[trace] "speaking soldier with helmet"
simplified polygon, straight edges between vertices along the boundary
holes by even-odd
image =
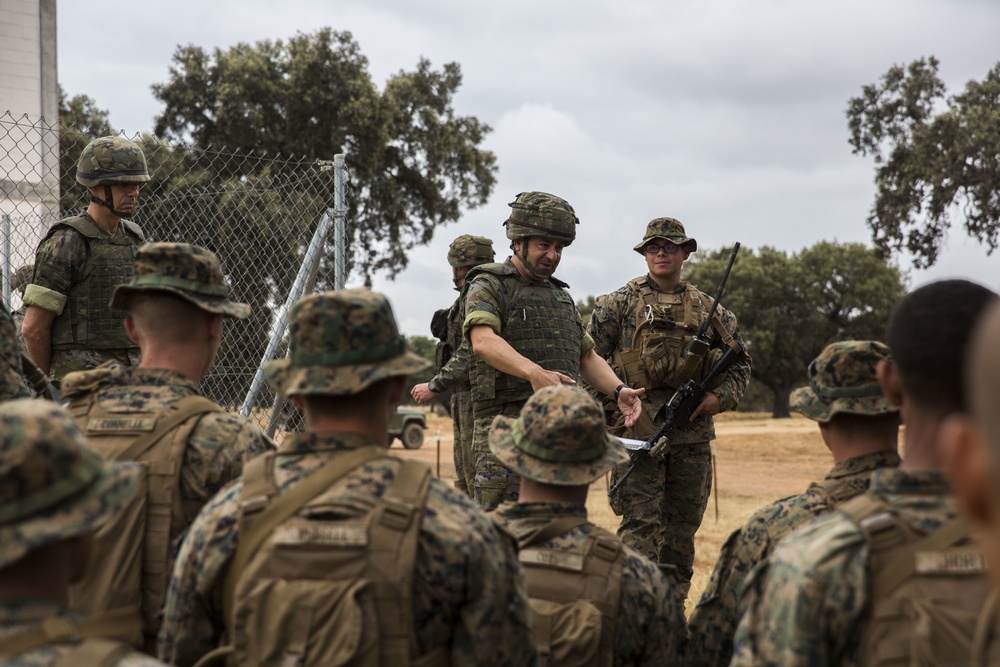
[[[567,201],[545,192],[523,192],[510,204],[511,212],[504,224],[513,254],[502,263],[481,265],[470,271],[464,331],[474,354],[470,372],[474,418],[473,453],[477,460],[473,495],[482,507],[493,510],[502,500],[516,500],[519,480],[489,452],[488,433],[495,416],[517,417],[525,401],[537,390],[546,386],[576,383],[581,378],[603,394],[614,398],[628,425],[641,413],[640,389],[627,388],[602,357],[595,354],[593,340],[585,333],[580,314],[564,283],[553,276],[564,250],[576,237],[577,216]]]
[[[472,497],[475,464],[471,451],[473,417],[470,391],[469,370],[471,351],[461,331],[465,313],[467,288],[465,279],[469,270],[481,264],[493,262],[495,256],[491,239],[482,236],[460,235],[449,245],[448,261],[452,269],[453,283],[460,294],[450,308],[437,311],[432,320],[432,333],[439,339],[435,359],[438,370],[429,382],[416,385],[411,391],[411,396],[419,403],[424,404],[437,393],[451,390],[451,412],[454,436],[454,460],[456,472],[456,488]]]
[[[697,241],[687,236],[683,225],[674,218],[657,218],[648,223],[643,239],[633,248],[645,258],[649,273],[634,279],[616,291],[598,298],[588,329],[596,350],[630,386],[645,388],[642,413],[633,425],[610,405],[604,406],[611,415],[613,434],[645,440],[656,431],[658,414],[679,387],[691,380],[699,382],[730,347],[738,352],[736,359],[712,384],[688,422],[671,430],[667,454],[661,459],[649,456],[636,463],[633,472],[611,498],[612,509],[623,518],[617,533],[625,543],[662,564],[676,567],[681,590],[687,592],[693,572],[694,538],[706,508],[711,486],[711,441],[715,436],[712,414],[735,409],[749,381],[751,361],[740,340],[735,315],[719,306],[711,319],[712,299],[681,278],[682,264],[697,248]],[[696,348],[690,344],[704,330],[708,344]],[[623,475],[626,466],[618,466],[612,476],[613,482]]]
[[[150,180],[142,149],[131,141],[118,137],[102,137],[85,146],[77,166],[76,181],[89,189],[90,203],[80,215],[62,219],[52,226],[37,248],[33,278],[24,293],[25,313],[22,329],[28,354],[43,371],[58,379],[68,372],[89,369],[111,360],[127,365],[138,365],[139,349],[129,338],[123,326],[124,312],[110,309],[109,304],[112,290],[132,277],[135,251],[146,241],[139,225],[125,219],[135,211],[140,185]]]

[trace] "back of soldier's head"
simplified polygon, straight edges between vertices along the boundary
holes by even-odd
[[[910,401],[943,414],[965,411],[967,407],[963,377],[964,361],[976,323],[986,309],[996,298],[996,294],[987,288],[966,280],[943,280],[926,285],[906,295],[895,307],[890,317],[887,336],[887,341],[892,353],[893,363],[898,372],[903,391]]]

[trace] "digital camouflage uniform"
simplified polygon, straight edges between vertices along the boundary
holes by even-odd
[[[25,291],[32,278],[34,270],[34,264],[23,265],[16,270],[11,279],[11,292],[19,291],[22,301],[22,305],[17,309],[12,311],[11,315],[14,321],[15,327],[22,351],[26,351],[21,331],[26,307],[23,302]]]
[[[685,344],[702,323],[710,310],[711,298],[684,281],[668,296],[648,275],[635,279],[613,293],[597,297],[588,330],[597,352],[629,386],[646,388],[642,398],[643,414],[631,428],[625,429],[616,405],[605,403],[613,433],[645,441],[658,425],[657,414],[680,384],[674,376]],[[695,535],[703,517],[711,489],[711,440],[715,439],[714,419],[704,414],[671,434],[669,452],[663,460],[645,457],[611,500],[612,509],[623,518],[618,531],[624,542],[652,559],[677,567],[679,578],[688,583],[693,573]],[[723,412],[735,410],[750,378],[751,360],[745,352],[723,375],[720,383],[710,390],[719,398]],[[635,247],[639,253],[649,240],[664,239],[679,244],[696,243],[686,235],[680,223],[670,218],[660,218],[650,221],[643,241]],[[641,325],[640,336],[649,335],[650,349],[640,359],[645,368],[661,377],[658,385],[649,386],[623,363],[622,354],[633,354],[636,330]],[[708,329],[713,344],[700,370],[704,372],[721,357],[727,346],[713,326]],[[721,305],[716,312],[721,324],[738,342],[740,338],[736,317]],[[648,325],[646,309],[638,307],[643,289],[657,302]],[[623,473],[627,465],[612,472],[612,484]],[[685,328],[668,323],[672,319]]]
[[[732,533],[721,550],[708,584],[688,621],[691,640],[686,656],[689,666],[728,666],[732,653],[732,643],[739,617],[740,592],[745,578],[756,565],[766,560],[782,538],[798,526],[830,511],[838,504],[867,490],[871,476],[877,469],[898,467],[900,460],[896,451],[887,449],[847,459],[835,465],[821,482],[812,484],[804,493],[780,499],[756,511],[743,526]],[[835,413],[873,416],[899,412],[883,395],[876,376],[877,361],[889,358],[889,350],[884,344],[874,341],[845,341],[828,345],[810,367],[810,386],[796,389],[791,396],[791,409],[819,422],[829,422]]]
[[[30,397],[31,393],[22,374],[21,352],[13,320],[6,308],[0,306],[0,402],[7,401],[14,399]]]
[[[609,618],[601,632],[610,630],[613,661],[589,661],[591,665],[639,666],[680,665],[686,637],[683,613],[670,583],[654,562],[622,544],[617,537],[587,521],[586,505],[567,502],[520,502],[503,504],[496,510],[496,516],[521,544],[521,560],[529,573],[528,590],[529,596],[551,602],[554,592],[562,604],[583,596],[581,589],[548,591],[533,587],[533,582],[552,581],[552,562],[562,554],[567,554],[564,568],[572,570],[570,554],[583,552],[594,558],[599,546],[607,552],[618,548],[621,567],[616,609],[608,609],[609,600],[593,599]],[[566,385],[542,388],[527,401],[516,420],[500,416],[490,431],[490,447],[498,459],[522,477],[557,486],[587,485],[606,473],[614,465],[628,458],[619,440],[605,434],[602,410],[584,390]],[[537,579],[530,577],[531,567],[540,563],[549,565],[538,570]],[[547,529],[556,534],[535,540],[531,539]],[[604,592],[597,585],[583,590]],[[562,525],[557,531],[550,528],[554,522]],[[609,588],[616,582],[604,581]]]
[[[123,505],[129,495],[135,492],[140,474],[138,465],[107,463],[87,447],[82,433],[62,409],[47,401],[19,400],[0,405],[0,571],[28,559],[37,549],[92,532]],[[115,637],[137,627],[137,619],[108,623],[101,633],[86,629],[88,621],[59,603],[39,597],[5,597],[0,600],[0,663],[14,667],[52,667],[60,663],[79,665],[103,664],[113,667],[156,667],[164,664],[137,652]],[[43,590],[52,572],[36,571],[33,580]],[[99,656],[107,661],[95,662]]]
[[[463,332],[468,341],[472,326],[487,325],[518,353],[548,370],[562,373],[579,381],[579,361],[594,345],[583,329],[582,319],[565,284],[557,279],[536,280],[522,276],[509,257],[503,264],[484,264],[469,272],[466,279],[469,286]],[[472,355],[470,374],[474,419],[472,450],[476,460],[474,497],[484,509],[493,509],[504,500],[517,499],[518,479],[489,453],[488,432],[494,418],[499,415],[516,417],[532,391],[530,382],[498,371],[477,356]],[[562,199],[546,193],[530,192],[519,194],[511,204],[512,212],[505,224],[508,238],[526,240],[532,236],[547,236],[569,244],[575,238],[577,219],[571,206]]]
[[[442,649],[452,665],[487,664],[510,667],[535,664],[535,652],[527,622],[527,601],[513,544],[470,500],[432,478],[419,528],[412,593],[412,619],[419,655]],[[313,295],[300,300],[290,312],[290,357],[267,364],[268,380],[280,395],[352,395],[385,378],[407,375],[428,368],[428,362],[408,351],[385,298],[361,288]],[[222,593],[228,568],[240,540],[239,519],[242,481],[223,490],[199,515],[182,544],[169,589],[158,652],[175,664],[189,664],[220,644],[228,622],[223,618]],[[274,461],[274,480],[283,495],[323,466],[358,449],[383,444],[358,434],[331,432],[296,434],[283,442]],[[308,517],[309,506],[336,507],[334,521],[367,515],[401,469],[401,461],[386,452],[337,480],[295,516],[297,520]],[[252,603],[236,597],[236,608]],[[328,509],[320,515],[331,519]]]
[[[146,431],[135,431],[131,421],[159,418],[186,398],[201,395],[199,383],[172,369],[143,367],[132,368],[108,364],[92,370],[72,373],[63,378],[62,389],[70,411],[101,453],[110,457],[120,457],[131,437],[138,440]],[[174,434],[186,435],[186,442],[177,443],[177,448],[155,456],[171,456],[173,451],[183,451],[183,459],[169,462],[179,466],[176,491],[179,502],[171,504],[176,519],[169,524],[170,555],[174,553],[181,537],[203,506],[221,489],[239,476],[246,461],[274,448],[272,442],[252,423],[240,415],[224,412],[220,408],[215,412],[197,414],[175,426],[161,440],[169,443]],[[156,243],[143,246],[136,255],[134,279],[114,292],[113,304],[127,312],[131,298],[140,293],[168,293],[183,298],[207,313],[242,319],[250,313],[249,305],[228,301],[228,290],[217,255],[203,248],[189,244]],[[101,445],[99,438],[112,427],[100,426],[98,430],[91,431],[92,422],[109,420],[124,431],[125,444]],[[166,570],[160,573],[155,584],[143,583],[165,589],[173,559],[168,557]],[[155,610],[147,610],[147,634],[155,641]],[[146,530],[158,530],[150,522]],[[148,461],[149,457],[143,454],[139,460]]]
[[[825,665],[849,667],[860,665],[858,652],[869,618],[871,584],[867,565],[870,549],[863,533],[849,517],[835,511],[799,528],[782,540],[768,560],[751,574],[745,583],[744,600],[746,606],[735,635],[732,665],[736,667],[795,666],[821,667]],[[957,509],[950,495],[944,471],[907,471],[881,468],[872,475],[870,491],[890,504],[904,522],[920,533],[928,534],[957,517]]]
[[[473,431],[473,413],[469,372],[471,360],[471,350],[463,335],[463,323],[465,315],[468,284],[456,288],[460,294],[447,312],[447,329],[442,349],[447,351],[447,359],[442,363],[438,363],[438,370],[428,384],[429,389],[437,393],[451,390],[451,414],[453,422],[454,444],[454,458],[456,474],[456,488],[470,496],[474,485],[475,461],[471,451]],[[491,239],[479,236],[464,235],[457,237],[449,246],[448,261],[453,268],[474,267],[486,262],[492,262],[494,255]]]

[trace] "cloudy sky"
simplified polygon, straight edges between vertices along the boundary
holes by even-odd
[[[179,43],[212,48],[308,33],[325,26],[354,33],[377,85],[426,56],[435,65],[460,62],[465,80],[453,104],[460,115],[473,114],[494,128],[483,146],[497,153],[498,182],[488,205],[469,212],[459,223],[440,228],[431,244],[412,253],[410,268],[391,281],[379,276],[374,285],[391,297],[404,333],[428,335],[429,311],[452,302],[446,245],[462,232],[490,236],[501,253],[507,250],[502,224],[514,195],[525,190],[545,190],[568,199],[581,219],[577,241],[565,252],[557,275],[570,284],[575,298],[609,292],[646,269],[643,260],[631,250],[650,218],[667,215],[679,218],[704,249],[740,242],[747,247],[767,245],[794,251],[822,240],[869,242],[865,221],[873,196],[873,163],[851,153],[844,113],[848,100],[892,66],[933,54],[941,61],[940,74],[953,93],[1000,61],[1000,4],[994,0],[710,0],[508,0],[490,3],[455,0],[227,0],[138,3],[115,0],[58,3],[59,80],[68,95],[87,94],[110,113],[112,124],[130,133],[150,130],[161,108],[149,87],[167,81],[172,54]],[[943,277],[968,277],[1000,289],[1000,255],[992,256],[957,232],[933,270],[910,272],[912,286]],[[902,256],[899,267],[910,271],[910,259]]]

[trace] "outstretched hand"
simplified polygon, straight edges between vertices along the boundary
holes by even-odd
[[[623,387],[619,393],[618,400],[618,407],[625,419],[624,423],[626,427],[631,427],[641,414],[642,408],[641,401],[639,397],[645,392],[644,388],[635,389],[627,387]]]

